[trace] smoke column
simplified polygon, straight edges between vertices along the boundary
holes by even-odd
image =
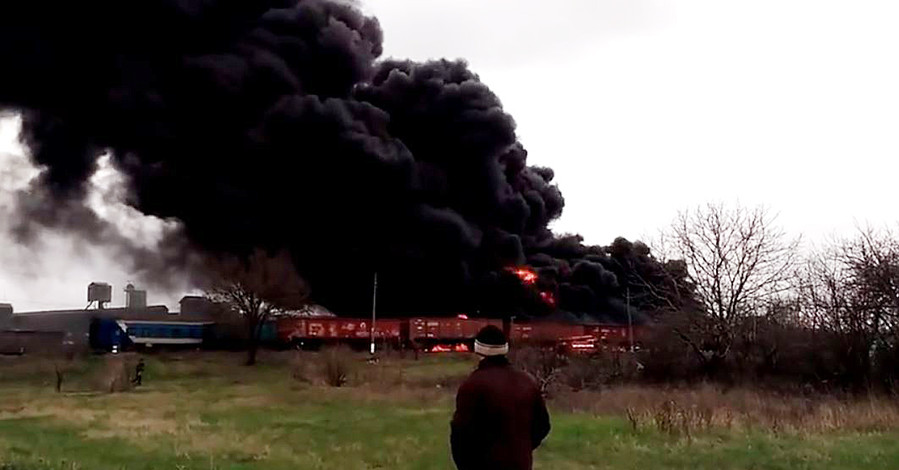
[[[380,60],[382,35],[377,19],[366,17],[351,5],[320,0],[97,0],[86,2],[9,0],[0,5],[0,107],[23,115],[22,140],[43,172],[19,197],[17,237],[26,243],[36,226],[61,228],[91,236],[109,232],[85,206],[86,186],[104,152],[126,179],[128,204],[145,214],[180,221],[183,239],[203,253],[244,255],[256,248],[288,251],[312,287],[315,300],[346,316],[364,312],[369,306],[372,272],[379,271],[379,308],[394,314],[445,314],[462,311],[494,315],[527,312],[542,314],[551,310],[537,290],[523,284],[507,267],[530,264],[539,272],[540,290],[553,293],[561,310],[580,315],[620,315],[621,306],[620,266],[610,248],[584,246],[579,237],[556,238],[546,227],[563,212],[564,199],[553,181],[553,170],[527,166],[527,152],[517,140],[514,119],[503,111],[500,100],[463,62]],[[619,239],[617,251],[647,258],[641,247]],[[110,234],[100,241],[123,243]]]

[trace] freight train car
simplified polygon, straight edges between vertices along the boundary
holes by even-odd
[[[474,338],[479,330],[485,326],[492,325],[502,328],[502,321],[489,319],[469,319],[463,315],[455,318],[437,317],[431,317],[413,318],[408,320],[408,336],[404,339],[407,345],[415,349],[446,351],[469,351],[473,349]]]
[[[553,322],[530,322],[512,324],[510,338],[513,343],[522,343],[540,345],[552,345],[569,338],[584,336],[586,333],[583,325],[573,323]]]
[[[462,315],[457,317],[417,317],[406,319],[378,319],[375,324],[375,341],[384,347],[417,349],[430,352],[471,351],[476,333],[487,324],[503,328],[502,319],[470,319]],[[629,347],[628,327],[624,325],[587,325],[557,321],[537,321],[511,324],[509,334],[512,343],[545,347],[560,346],[570,351],[595,351],[601,349]],[[371,339],[370,319],[287,317],[275,320],[277,343],[307,349],[317,349],[325,345],[346,344],[358,349],[365,349]],[[639,328],[634,327],[634,337],[638,338]]]
[[[364,348],[371,340],[371,319],[283,317],[275,320],[277,338],[282,343],[306,349],[317,349],[324,345],[345,344],[358,349]],[[374,336],[375,342],[394,347],[400,346],[403,327],[403,320],[397,319],[378,319],[375,323]]]
[[[629,342],[629,328],[625,325],[587,325],[585,328],[585,334],[595,337],[602,344],[615,346],[625,344]]]

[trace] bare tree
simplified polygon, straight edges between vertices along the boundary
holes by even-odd
[[[764,207],[748,208],[740,206],[726,207],[720,204],[708,204],[707,206],[681,212],[664,238],[666,255],[671,258],[683,260],[686,266],[688,278],[694,288],[694,293],[702,311],[699,315],[693,315],[693,332],[678,331],[683,340],[687,341],[705,364],[715,368],[727,358],[738,332],[751,319],[765,311],[768,305],[789,289],[800,240],[788,238],[782,229],[775,225],[775,219]]]
[[[214,302],[227,304],[244,319],[247,337],[247,365],[255,364],[262,328],[269,319],[289,309],[299,308],[307,303],[309,295],[308,285],[297,273],[289,256],[284,253],[272,257],[263,251],[257,250],[246,259],[230,258],[214,262],[214,271],[218,274],[207,297]]]
[[[827,346],[832,349],[838,362],[831,368],[845,383],[857,387],[865,387],[870,385],[878,357],[892,361],[899,358],[899,271],[899,242],[891,232],[863,229],[852,239],[839,240],[809,257],[799,272],[799,287],[803,319],[810,328],[827,335],[831,342]],[[882,378],[889,384],[897,379],[893,365],[879,364],[882,372],[887,372]]]
[[[861,306],[868,314],[868,322],[876,337],[894,336],[899,326],[899,241],[890,230],[877,231],[869,228],[861,230],[855,239],[844,244],[843,255],[846,264],[851,272],[850,285],[858,294]]]

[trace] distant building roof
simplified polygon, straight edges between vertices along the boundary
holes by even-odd
[[[5,328],[10,329],[32,330],[41,331],[63,331],[78,335],[87,333],[92,319],[97,318],[107,318],[120,320],[141,321],[173,320],[186,321],[208,321],[210,316],[200,314],[170,315],[167,306],[150,306],[144,309],[121,308],[39,311],[14,313],[9,317]]]
[[[336,315],[323,306],[316,304],[310,304],[298,309],[284,312],[283,316],[304,317],[336,317]]]
[[[156,305],[143,308],[132,308],[122,307],[98,309],[79,309],[57,310],[22,312],[16,312],[14,316],[47,316],[70,315],[84,315],[88,314],[92,315],[109,316],[124,315],[129,316],[133,315],[160,314],[169,314],[168,307],[163,305]]]

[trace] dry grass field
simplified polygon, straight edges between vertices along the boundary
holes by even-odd
[[[218,353],[172,353],[148,356],[144,386],[129,388],[126,375],[136,360],[133,355],[80,358],[72,361],[55,361],[23,357],[0,357],[0,469],[452,469],[447,436],[455,388],[477,361],[470,356],[385,357],[377,364],[367,364],[364,356],[345,353],[288,353],[266,353],[257,367],[241,367],[242,355]],[[746,390],[722,391],[712,386],[666,389],[632,386],[593,391],[555,390],[550,401],[554,430],[536,455],[536,469],[825,469],[899,469],[899,407],[889,399],[775,395]],[[56,391],[58,369],[62,376],[61,391]]]

